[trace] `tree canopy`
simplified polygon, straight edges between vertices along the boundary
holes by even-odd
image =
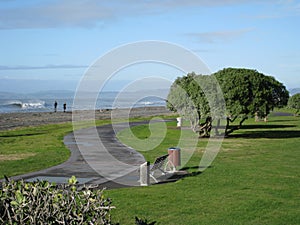
[[[222,116],[227,118],[227,122],[225,131],[225,135],[227,135],[240,127],[244,121],[250,115],[258,115],[265,118],[275,107],[281,107],[286,105],[288,101],[289,95],[284,85],[271,76],[267,76],[255,70],[234,68],[227,68],[210,75],[198,75],[191,73],[185,76],[177,78],[171,87],[168,97],[168,102],[167,107],[172,110],[177,112],[190,120],[193,130],[198,132],[208,136],[210,130],[200,129],[203,127],[208,127],[208,123],[212,123],[209,118],[220,120]],[[234,127],[230,127],[230,123],[238,118],[241,119],[239,126]],[[205,119],[204,123],[200,123],[201,119]],[[226,102],[222,105],[222,99]]]
[[[224,101],[222,101],[223,97],[220,88],[218,88],[218,83],[214,77],[206,75],[197,75],[194,73],[190,73],[185,76],[177,78],[171,86],[167,101],[167,107],[171,110],[177,112],[184,117],[189,120],[191,124],[191,128],[196,132],[199,128],[199,124],[201,119],[206,118],[207,123],[211,123],[211,118],[218,118],[222,117],[224,113],[223,110],[225,107]],[[203,128],[204,135],[208,135],[211,126],[206,125],[204,130]]]

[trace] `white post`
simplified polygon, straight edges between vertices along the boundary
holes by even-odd
[[[175,118],[177,119],[177,127],[181,127],[182,125],[182,118],[180,117]]]
[[[149,186],[150,182],[150,163],[148,162],[146,162],[140,165],[140,185],[143,186]]]

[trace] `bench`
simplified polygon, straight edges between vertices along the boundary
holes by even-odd
[[[155,173],[156,171],[160,171],[162,175],[165,175],[169,173],[173,173],[176,171],[176,167],[174,165],[169,159],[169,154],[167,154],[156,158],[153,164],[153,165],[150,166],[150,176],[157,184],[158,182],[158,181],[155,177]]]

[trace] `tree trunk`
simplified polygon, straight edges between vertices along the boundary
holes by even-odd
[[[240,122],[238,126],[234,126],[231,128],[229,128],[230,122],[233,122],[237,117],[234,118],[234,120],[231,120],[231,119],[227,117],[227,123],[225,131],[225,135],[226,137],[230,134],[236,130],[240,129],[243,123],[246,119],[248,119],[247,115],[246,117],[245,115],[242,120]]]
[[[212,119],[209,115],[206,119],[205,123],[200,125],[199,132],[199,137],[210,137],[210,133],[212,126]]]

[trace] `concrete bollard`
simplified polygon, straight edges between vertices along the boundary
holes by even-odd
[[[149,186],[150,184],[150,163],[148,162],[146,162],[140,165],[140,185],[143,186]]]
[[[181,127],[182,125],[182,118],[180,117],[178,117],[176,118],[177,122],[177,127]]]

